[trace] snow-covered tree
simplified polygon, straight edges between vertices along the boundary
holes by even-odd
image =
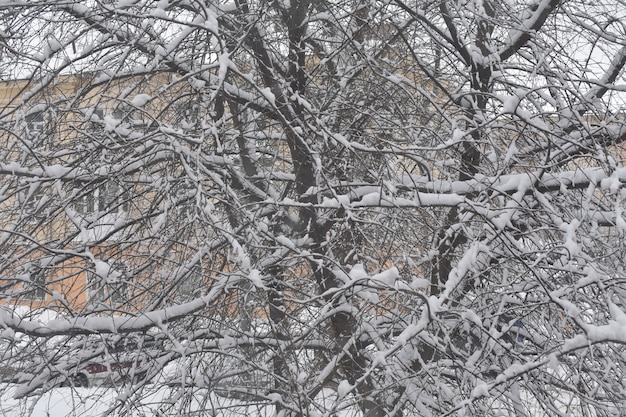
[[[426,416],[619,415],[626,400],[626,312],[624,186],[626,4],[621,0],[467,0],[463,1],[371,0],[156,0],[20,1],[0,2],[0,142],[0,246],[0,371],[2,398],[17,397],[27,405],[58,389],[75,399],[94,394],[78,386],[92,383],[93,374],[110,374],[112,381],[98,391],[104,398],[115,390],[109,411],[129,415]]]

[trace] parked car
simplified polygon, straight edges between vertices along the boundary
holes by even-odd
[[[78,371],[71,377],[71,381],[66,379],[60,385],[72,385],[76,387],[86,387],[112,385],[128,382],[136,383],[142,381],[146,378],[145,360],[141,354],[134,355],[130,352],[123,358],[115,357],[111,357],[107,354],[103,354],[81,365]]]
[[[62,385],[69,386],[89,387],[141,381],[145,380],[154,357],[160,355],[164,336],[155,330],[137,335],[121,335],[57,336],[49,338],[33,338],[27,335],[21,335],[8,331],[0,332],[0,383],[12,383],[30,387],[36,389]],[[13,308],[0,307],[3,311],[16,317],[40,322],[43,327],[51,320],[59,318],[60,313],[45,309],[30,309],[18,306]]]
[[[63,360],[65,367],[68,371],[68,377],[62,382],[65,386],[71,384],[78,387],[85,387],[115,385],[122,383],[138,383],[145,380],[152,365],[154,358],[159,356],[161,352],[161,342],[153,335],[142,335],[141,339],[125,337],[91,337],[80,343],[78,348],[70,352],[67,358]]]

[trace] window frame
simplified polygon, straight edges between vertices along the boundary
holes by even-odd
[[[130,212],[130,203],[128,195],[128,191],[124,189],[117,181],[109,180],[101,183],[92,190],[79,197],[75,206],[76,211],[83,216],[99,213],[119,215]]]
[[[86,288],[88,301],[92,304],[103,304],[113,308],[119,307],[127,304],[130,300],[129,271],[128,265],[122,261],[116,261],[109,264],[109,272],[106,279],[96,273],[93,265],[87,268],[86,273]],[[111,272],[115,272],[120,275],[111,280]]]
[[[184,274],[178,280],[176,287],[177,300],[182,302],[191,300],[199,294],[203,290],[204,282],[204,277],[202,265],[198,263],[189,268],[187,268]]]
[[[25,117],[26,127],[29,134],[32,134],[38,136],[46,131],[46,125],[45,110],[39,110],[28,113]]]
[[[34,267],[31,267],[29,273],[29,281],[24,283],[22,297],[27,300],[32,301],[45,301],[47,294],[47,277],[48,269],[35,264]]]
[[[46,214],[44,208],[49,199],[44,188],[41,184],[37,184],[33,185],[29,184],[26,190],[22,191],[21,192],[18,198],[18,202],[20,206],[21,216],[29,223],[39,223],[46,218]]]

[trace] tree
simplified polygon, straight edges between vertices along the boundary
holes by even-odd
[[[2,3],[2,75],[7,91],[0,121],[2,128],[2,293],[6,303],[0,314],[0,337],[7,348],[0,359],[19,388],[12,395],[30,400],[62,383],[76,385],[86,366],[98,357],[114,375],[129,371],[113,383],[122,395],[112,408],[122,413],[218,415],[257,412],[288,416],[330,415],[397,416],[494,415],[617,415],[625,400],[626,299],[623,258],[624,219],[623,214],[624,66],[626,62],[625,4],[621,1],[449,1],[266,1],[32,1]],[[45,298],[33,301],[33,283],[41,295],[41,270],[46,271]],[[59,314],[45,326],[38,324],[42,308]],[[128,346],[138,360],[120,359]]]

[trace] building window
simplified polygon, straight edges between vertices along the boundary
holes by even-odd
[[[48,148],[54,144],[54,133],[52,129],[53,118],[51,112],[47,109],[44,110],[32,111],[24,117],[25,126],[24,131],[26,139],[30,142],[30,146],[41,149]]]
[[[36,185],[34,186],[29,186],[27,190],[20,194],[18,200],[21,208],[22,216],[27,222],[34,223],[38,223],[45,218],[45,206],[48,199],[40,185]]]
[[[34,136],[41,134],[45,131],[45,119],[43,111],[39,111],[28,114],[25,118],[28,133]]]
[[[200,132],[202,127],[200,106],[195,103],[190,105],[188,104],[181,108],[178,113],[182,116],[180,121],[180,125],[184,133],[188,134],[192,134]]]
[[[37,300],[41,301],[45,299],[46,295],[46,269],[37,265],[32,267],[29,274],[29,280],[25,283],[24,287],[24,291],[23,295],[25,299],[34,301]]]
[[[172,202],[175,209],[175,213],[178,218],[186,220],[194,217],[195,213],[196,203],[197,187],[191,180],[184,178],[186,179],[178,179],[176,183],[173,184],[174,191],[173,200]]]
[[[116,121],[114,125],[122,127],[136,133],[146,133],[150,124],[150,120],[146,118],[144,113],[124,104],[121,104],[110,111],[110,117]]]
[[[87,122],[87,132],[91,134],[103,132],[104,120],[104,110],[99,108],[95,108],[89,115],[89,119]]]
[[[128,193],[116,181],[107,181],[97,186],[95,190],[79,198],[75,209],[80,213],[84,215],[100,212],[104,212],[112,214],[128,213],[130,207]]]
[[[126,304],[129,300],[128,268],[123,262],[115,262],[110,268],[107,277],[96,274],[93,267],[88,269],[87,276],[87,294],[90,301],[94,304],[105,304],[114,307],[120,306]]]
[[[203,275],[201,266],[198,264],[187,270],[186,274],[180,278],[177,288],[177,301],[182,301],[180,302],[188,301],[196,297],[202,292],[204,284]]]

